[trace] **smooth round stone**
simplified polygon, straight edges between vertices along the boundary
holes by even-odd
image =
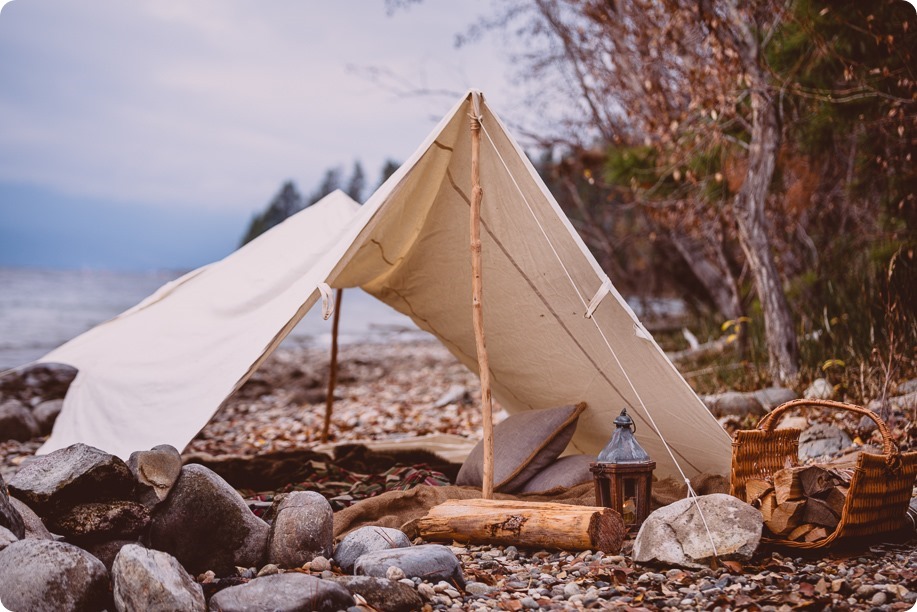
[[[302,611],[333,612],[351,607],[354,602],[352,595],[345,587],[334,581],[324,580],[303,573],[292,572],[257,578],[247,583],[222,590],[211,598],[209,608],[210,612],[248,612],[254,610],[296,612]]]
[[[75,546],[61,542],[38,539],[26,539],[14,542],[0,552],[0,600],[9,609],[18,612],[59,612],[63,610],[102,610],[108,596],[109,575],[102,562]]]
[[[118,612],[130,612],[143,609],[152,610],[180,610],[190,612],[203,612],[206,608],[202,587],[189,575],[175,558],[164,552],[147,549],[137,545],[127,545],[121,549],[114,561],[111,571],[115,606]]]

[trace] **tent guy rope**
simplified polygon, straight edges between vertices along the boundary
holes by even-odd
[[[694,490],[689,479],[683,470],[670,446],[663,435],[615,351],[595,317],[595,311],[597,303],[592,308],[591,303],[594,299],[587,302],[556,249],[554,245],[513,174],[483,123],[479,122],[482,130],[526,207],[548,244],[549,247],[588,314],[587,318],[592,321],[617,365],[649,420],[652,426],[687,486],[687,497],[692,499],[703,523],[715,557],[717,557],[717,549]],[[603,288],[605,284],[604,278],[602,284]],[[596,295],[602,295],[601,291]]]

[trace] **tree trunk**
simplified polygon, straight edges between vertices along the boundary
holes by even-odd
[[[676,249],[706,291],[720,314],[727,319],[735,320],[743,315],[739,294],[734,276],[726,264],[725,258],[720,251],[714,259],[708,255],[707,247],[698,240],[675,230],[669,232],[669,238]],[[718,244],[712,248],[720,248]]]
[[[788,304],[765,230],[764,207],[773,175],[781,136],[776,108],[771,100],[760,89],[763,85],[763,79],[753,85],[751,97],[752,113],[752,132],[749,147],[748,170],[743,184],[733,203],[737,222],[740,243],[753,276],[763,312],[770,373],[775,383],[786,384],[793,382],[798,374],[798,352],[797,341]]]

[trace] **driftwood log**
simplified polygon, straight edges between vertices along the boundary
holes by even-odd
[[[626,530],[621,516],[610,508],[568,505],[558,503],[473,499],[469,500],[450,500],[432,508],[417,524],[419,535],[431,540],[510,545],[561,550],[600,550],[606,553],[616,553],[620,550]]]

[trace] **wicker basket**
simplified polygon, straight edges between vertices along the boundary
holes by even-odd
[[[809,406],[849,411],[868,416],[875,421],[883,439],[883,454],[879,455],[863,452],[859,454],[840,519],[835,531],[823,539],[813,542],[804,542],[765,538],[761,541],[797,548],[813,549],[827,546],[842,538],[859,538],[893,532],[908,525],[907,513],[917,472],[917,452],[900,453],[890,436],[886,425],[869,409],[833,401],[800,399],[789,402],[778,407],[761,419],[756,429],[737,431],[734,438],[731,477],[731,494],[739,499],[746,500],[746,482],[751,479],[770,479],[774,473],[788,466],[798,466],[799,429],[774,429],[781,415],[792,409]]]

